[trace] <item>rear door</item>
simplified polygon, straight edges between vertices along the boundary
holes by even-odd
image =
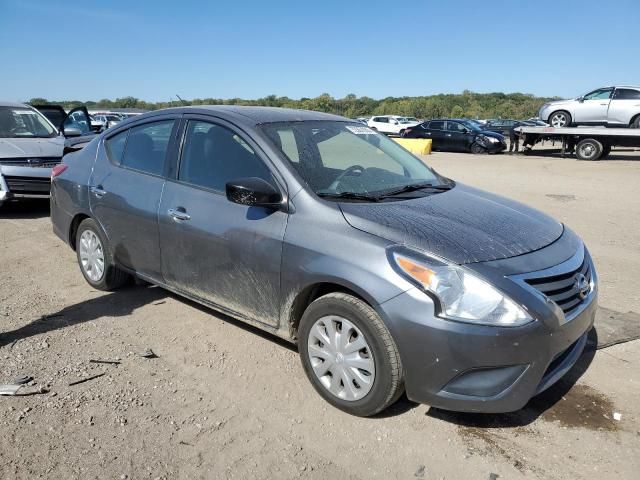
[[[179,117],[174,115],[153,117],[123,130],[118,130],[106,137],[100,146],[94,169],[89,182],[90,207],[93,215],[104,229],[117,262],[126,267],[155,279],[161,279],[161,272],[158,227],[158,208],[168,166],[167,160],[175,150],[175,139]]]
[[[573,118],[576,123],[589,124],[603,124],[607,123],[607,118],[610,101],[613,92],[613,88],[603,88],[594,91],[587,94],[579,101],[575,105]]]
[[[627,126],[636,115],[640,114],[640,89],[626,88],[616,88],[610,104],[608,115],[608,122],[612,124],[617,124]]]
[[[283,182],[276,180],[275,172],[257,146],[237,128],[226,122],[208,117],[187,116],[177,176],[166,183],[159,211],[159,225],[163,275],[166,282],[177,289],[210,302],[224,310],[264,324],[276,326],[279,318],[280,274],[282,245],[288,213],[260,207],[250,207],[230,202],[225,196],[225,184],[231,180],[247,177],[263,178],[284,192]]]

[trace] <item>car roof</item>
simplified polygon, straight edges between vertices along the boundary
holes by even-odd
[[[23,104],[24,103],[14,102],[4,101],[0,101],[0,106],[5,107],[23,107],[30,108],[29,105]]]
[[[274,107],[252,106],[220,105],[203,105],[199,106],[193,106],[177,107],[157,110],[134,117],[135,121],[169,113],[194,114],[201,114],[210,115],[244,124],[257,125],[265,123],[300,121],[329,120],[335,121],[354,122],[354,120],[331,114],[320,112],[306,110]]]

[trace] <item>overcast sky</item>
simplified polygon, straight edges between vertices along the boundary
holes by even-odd
[[[139,0],[0,0],[0,99],[25,101],[31,98],[94,100],[131,95],[149,101],[164,101],[178,94],[184,98],[255,98],[273,94],[295,98],[316,96],[325,92],[339,98],[351,93],[373,97],[427,95],[437,93],[458,93],[465,89],[480,92],[523,92],[546,96],[572,97],[600,86],[612,84],[640,84],[640,0],[559,0],[511,1],[507,0],[321,1],[250,1],[234,2]]]

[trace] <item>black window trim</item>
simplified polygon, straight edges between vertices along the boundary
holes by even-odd
[[[105,154],[110,163],[115,167],[158,178],[166,179],[171,165],[171,157],[174,153],[174,146],[177,140],[176,135],[179,129],[181,115],[170,114],[168,115],[160,115],[151,117],[125,126],[119,127],[105,136],[102,141]],[[114,161],[109,154],[106,142],[120,133],[127,132],[127,137],[123,151],[124,156],[129,139],[131,129],[154,123],[165,122],[173,119],[174,122],[167,147],[161,175],[129,167],[122,164],[122,158],[119,163]]]
[[[169,167],[171,174],[165,178],[167,181],[221,196],[226,197],[226,192],[181,180],[179,178],[180,167],[186,139],[187,126],[190,121],[199,121],[212,124],[226,129],[231,131],[237,135],[252,148],[254,153],[258,158],[267,168],[271,176],[275,183],[275,187],[279,190],[285,202],[288,200],[286,184],[275,166],[256,142],[252,140],[250,135],[236,125],[231,123],[226,120],[219,117],[200,114],[185,114],[182,119],[179,131],[179,137],[176,143],[176,153]]]

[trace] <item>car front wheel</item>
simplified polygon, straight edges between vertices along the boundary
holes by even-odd
[[[299,337],[299,351],[304,371],[318,393],[332,405],[350,414],[367,417],[376,414],[395,402],[403,391],[403,374],[401,360],[395,343],[384,323],[374,309],[360,299],[345,293],[331,293],[317,299],[308,306],[300,322]]]
[[[82,221],[78,228],[76,238],[76,250],[78,263],[81,271],[86,281],[96,289],[107,291],[116,289],[126,283],[130,277],[127,273],[119,269],[114,263],[107,242],[106,238],[98,224],[92,219],[89,218]]]
[[[549,124],[553,127],[557,128],[570,127],[572,122],[571,116],[568,112],[564,111],[558,111],[551,114],[549,118]]]

